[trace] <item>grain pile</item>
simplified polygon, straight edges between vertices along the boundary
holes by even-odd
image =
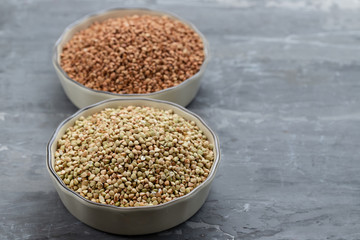
[[[122,94],[137,94],[154,92],[178,85],[198,72],[204,60],[204,48],[202,40],[196,32],[186,25],[177,20],[164,16],[134,15],[120,18],[114,18],[99,22],[93,23],[90,27],[79,32],[64,46],[60,59],[61,66],[70,78],[92,89]]]
[[[118,108],[109,108],[85,118],[81,117],[69,128],[58,142],[55,154],[55,164],[54,168],[57,174],[68,187],[87,199],[97,203],[108,204],[123,207],[128,207],[154,205],[165,203],[189,193],[202,183],[208,176],[214,160],[213,146],[204,134],[193,121],[189,121],[169,110],[164,110],[148,107],[138,107],[131,106]]]

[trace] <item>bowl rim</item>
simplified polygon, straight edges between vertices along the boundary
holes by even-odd
[[[162,10],[157,10],[149,8],[110,8],[98,11],[88,14],[77,20],[68,25],[67,26],[62,33],[55,43],[53,49],[52,61],[53,65],[58,72],[67,80],[83,88],[96,94],[108,94],[113,96],[122,97],[131,97],[135,96],[140,97],[148,97],[170,91],[182,86],[195,79],[199,77],[203,74],[208,63],[210,58],[209,43],[205,37],[198,29],[195,25],[188,21],[171,12]],[[113,11],[125,11],[128,10],[133,10],[154,12],[172,17],[178,20],[187,25],[191,28],[199,35],[203,42],[204,48],[204,60],[198,72],[193,75],[177,85],[172,87],[149,93],[121,94],[107,91],[97,90],[87,87],[71,78],[67,74],[62,68],[58,59],[58,55],[62,53],[57,51],[58,47],[60,43],[63,39],[66,33],[76,26],[85,22],[91,18],[106,14]]]
[[[118,211],[151,210],[164,208],[169,207],[190,198],[199,192],[203,188],[212,182],[214,178],[221,159],[220,146],[218,137],[215,133],[205,122],[201,117],[185,108],[177,104],[170,102],[156,99],[138,98],[133,98],[131,99],[108,99],[88,106],[80,109],[73,114],[68,117],[60,123],[53,133],[47,145],[46,150],[47,150],[46,157],[46,163],[48,171],[51,173],[50,176],[55,179],[57,184],[62,188],[66,190],[67,192],[76,196],[75,199],[78,199],[78,201],[84,201],[92,206],[99,207],[104,207],[112,209],[117,209]],[[211,135],[214,141],[214,148],[216,152],[214,160],[213,165],[208,176],[200,185],[195,188],[189,193],[183,196],[174,199],[168,202],[157,205],[145,206],[124,207],[120,207],[112,205],[106,204],[97,203],[87,199],[78,194],[74,191],[67,187],[64,183],[56,173],[52,165],[51,160],[52,152],[51,148],[54,143],[56,138],[58,135],[61,128],[68,122],[72,120],[81,116],[81,114],[93,108],[103,105],[105,105],[110,102],[119,102],[124,101],[155,102],[167,105],[171,105],[176,108],[191,115],[199,120],[203,127],[207,128]]]

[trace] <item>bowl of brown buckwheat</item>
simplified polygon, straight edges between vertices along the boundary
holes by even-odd
[[[184,222],[198,211],[205,202],[220,161],[220,149],[217,136],[200,117],[177,104],[160,100],[134,98],[132,99],[109,99],[81,109],[60,124],[51,138],[47,147],[47,169],[60,198],[68,211],[81,221],[90,226],[103,231],[117,234],[132,235],[148,234],[165,230]]]
[[[144,9],[111,9],[87,16],[69,25],[55,44],[53,55],[53,64],[65,92],[71,101],[79,108],[107,99],[116,98],[126,98],[143,97],[170,101],[185,106],[191,102],[199,89],[201,80],[209,59],[209,48],[208,43],[203,34],[192,24],[170,13]]]

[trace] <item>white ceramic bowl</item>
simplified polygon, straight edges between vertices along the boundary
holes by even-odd
[[[88,15],[68,26],[57,41],[54,48],[52,61],[63,88],[67,96],[77,107],[81,108],[100,101],[113,98],[122,98],[129,99],[137,97],[143,97],[164,100],[174,102],[182,106],[185,106],[189,104],[195,96],[200,86],[200,81],[203,75],[209,59],[209,46],[207,41],[201,32],[192,24],[174,15],[169,13],[145,9],[111,9],[90,15]],[[120,94],[95,90],[87,87],[70,78],[63,70],[60,65],[60,55],[64,46],[72,37],[77,32],[90,26],[94,21],[103,21],[109,18],[115,18],[134,14],[141,15],[150,15],[161,16],[165,15],[175,19],[179,20],[193,29],[201,38],[203,42],[205,56],[204,61],[199,71],[194,75],[180,84],[176,86],[152,93],[144,94]]]
[[[103,231],[117,234],[130,235],[136,235],[153,233],[168,229],[177,225],[185,221],[197,212],[206,200],[210,189],[210,185],[213,180],[220,161],[220,149],[218,139],[216,135],[199,116],[176,104],[159,100],[153,100],[140,98],[128,99],[112,99],[103,101],[79,110],[73,115],[69,117],[61,123],[55,131],[48,144],[47,149],[47,168],[56,189],[65,207],[77,218],[81,221],[90,226]],[[204,133],[208,137],[208,141],[214,145],[214,153],[215,159],[207,179],[187,195],[175,199],[166,203],[154,206],[130,207],[119,207],[95,203],[84,198],[68,188],[66,186],[54,170],[54,153],[57,147],[57,143],[67,128],[73,125],[76,120],[82,116],[86,117],[109,107],[130,106],[128,105],[141,106],[149,106],[161,109],[172,109],[177,114],[189,120],[195,121],[197,125]]]

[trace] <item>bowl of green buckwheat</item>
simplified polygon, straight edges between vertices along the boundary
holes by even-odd
[[[199,116],[176,104],[166,101],[135,98],[130,100],[126,99],[110,99],[81,109],[61,123],[55,131],[47,146],[47,168],[58,195],[69,212],[81,221],[94,228],[115,234],[132,235],[148,234],[165,230],[184,222],[200,209],[207,197],[220,161],[220,148],[217,136]]]

